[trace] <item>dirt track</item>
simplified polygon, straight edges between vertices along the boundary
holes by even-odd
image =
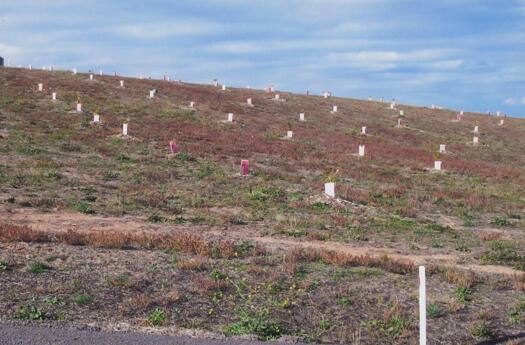
[[[268,249],[277,251],[290,249],[294,247],[310,248],[336,251],[354,255],[368,255],[372,257],[381,257],[385,255],[394,259],[405,262],[412,262],[417,265],[435,265],[473,271],[477,273],[484,274],[515,275],[521,272],[510,267],[495,265],[483,265],[467,262],[465,255],[455,252],[427,252],[423,251],[417,255],[393,248],[349,244],[326,241],[302,241],[284,238],[262,237],[257,232],[245,227],[224,227],[172,225],[147,223],[142,218],[129,216],[121,217],[107,217],[70,212],[59,212],[43,213],[28,209],[21,209],[14,213],[6,214],[0,214],[0,222],[9,222],[26,225],[35,229],[53,232],[61,232],[70,229],[78,231],[116,231],[139,232],[151,232],[158,233],[163,232],[186,231],[196,232],[208,236],[238,240],[248,240],[252,242],[261,244]]]

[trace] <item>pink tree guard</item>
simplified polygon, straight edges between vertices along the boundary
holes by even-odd
[[[249,160],[241,160],[240,172],[241,176],[248,176],[249,174]]]
[[[403,126],[403,122],[401,118],[399,118],[398,121],[398,126],[401,126],[399,127]]]
[[[309,94],[309,90],[307,88],[306,93],[307,97]]]
[[[182,85],[182,82],[180,78],[178,81],[179,86],[180,85]]]
[[[461,121],[462,117],[459,113],[457,116],[457,121]]]
[[[170,147],[172,154],[177,154],[178,152],[178,148],[175,140],[173,140],[169,142],[170,146]]]

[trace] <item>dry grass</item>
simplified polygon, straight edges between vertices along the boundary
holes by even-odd
[[[471,272],[466,273],[457,271],[458,270],[447,269],[444,274],[444,277],[447,282],[466,288],[470,288],[476,283],[480,281],[480,279],[475,273]]]
[[[177,263],[177,267],[180,269],[184,270],[197,271],[204,270],[206,266],[207,260],[202,257],[198,256],[196,257],[187,259],[183,258],[179,259]]]

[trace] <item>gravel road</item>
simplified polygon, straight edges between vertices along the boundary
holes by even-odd
[[[104,332],[92,327],[59,323],[51,324],[30,322],[0,321],[0,345],[111,345],[292,345],[292,343],[278,342],[264,342],[231,338],[223,339],[211,339],[193,338],[169,336],[142,333],[124,332]],[[293,343],[293,345],[298,345],[298,343]]]

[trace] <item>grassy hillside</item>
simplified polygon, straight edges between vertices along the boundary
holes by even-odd
[[[151,312],[164,312],[163,325],[234,333],[254,333],[265,339],[287,334],[317,341],[354,342],[361,333],[363,343],[413,342],[417,335],[417,302],[413,264],[426,263],[431,274],[430,303],[440,311],[429,325],[430,337],[443,342],[461,339],[462,343],[475,343],[476,339],[514,334],[522,327],[525,260],[524,240],[525,218],[525,119],[507,118],[502,126],[498,117],[466,112],[461,122],[456,121],[456,111],[397,105],[395,109],[375,101],[278,93],[282,101],[263,91],[192,84],[96,75],[91,82],[88,75],[4,68],[0,72],[0,218],[4,253],[19,249],[18,255],[0,254],[8,273],[0,274],[4,296],[8,296],[16,279],[34,281],[25,253],[31,253],[31,261],[40,262],[52,254],[60,258],[53,270],[37,277],[45,282],[52,279],[71,285],[63,270],[73,270],[84,283],[76,290],[95,299],[99,305],[87,304],[90,312],[79,316],[78,303],[68,303],[62,312],[70,320],[84,323],[103,318],[106,326],[124,318],[134,325],[151,324]],[[186,291],[188,299],[149,300],[139,309],[126,306],[130,298],[165,295],[167,290]],[[4,297],[3,310],[7,317],[30,307],[29,297]],[[137,266],[127,267],[94,258],[100,255],[137,262],[148,259]],[[324,184],[329,177],[336,178],[336,200],[324,196]],[[119,267],[102,277],[80,268],[84,264],[102,270],[114,264]],[[441,156],[443,172],[432,169],[440,143],[445,143],[447,152]],[[250,177],[238,178],[240,159],[250,159]],[[124,308],[118,312],[102,307],[105,297]],[[480,123],[479,145],[472,145],[474,122]],[[168,143],[175,139],[181,153],[171,155]],[[111,283],[113,278],[128,274],[128,283]],[[399,110],[404,110],[403,127],[396,127]],[[129,120],[129,136],[122,136],[122,123]],[[43,245],[17,243],[12,240],[50,242]],[[357,156],[359,143],[366,145],[365,157]],[[100,114],[101,124],[91,123],[94,111]],[[83,113],[74,112],[76,100],[81,100]],[[460,329],[444,331],[454,319]],[[51,299],[51,289],[35,293]],[[160,90],[154,99],[148,99],[150,89]],[[233,297],[217,303],[217,294]],[[234,123],[225,122],[229,113],[234,113]],[[185,254],[179,258],[170,251],[174,248]],[[267,281],[280,287],[260,288]],[[368,135],[360,135],[362,125],[368,127]],[[44,92],[37,91],[37,83],[44,83]],[[57,92],[58,101],[51,101],[51,92]],[[287,130],[293,130],[293,138],[285,138]],[[254,107],[246,105],[246,98],[252,98]],[[299,121],[299,113],[305,113],[306,122]],[[79,249],[71,244],[92,244]],[[516,304],[518,312],[508,312]],[[333,104],[339,111],[331,114]]]

